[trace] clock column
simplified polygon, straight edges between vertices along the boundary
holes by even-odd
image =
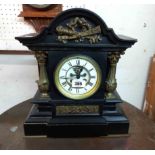
[[[115,75],[116,77],[116,70],[117,64],[120,58],[120,55],[125,53],[123,52],[113,52],[115,53],[110,53],[108,56],[109,64],[110,68],[109,66],[109,70],[106,82],[106,95],[105,93],[106,99],[112,99],[116,98],[115,94],[114,93],[117,87],[117,81]]]
[[[46,67],[45,67],[47,59],[47,52],[37,51],[36,53],[35,51],[35,56],[37,60],[38,64],[39,74],[39,80],[37,81],[39,90],[41,95],[40,96],[41,98],[45,98],[49,97],[48,93],[49,85],[49,81],[47,76]]]

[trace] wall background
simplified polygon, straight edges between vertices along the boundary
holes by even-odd
[[[118,86],[117,90],[122,98],[140,109],[142,108],[143,102],[143,98],[146,84],[150,58],[154,54],[155,50],[154,36],[155,32],[155,17],[154,19],[155,11],[155,5],[135,5],[117,5],[107,4],[103,5],[81,4],[77,4],[71,5],[64,4],[64,10],[69,8],[76,7],[80,7],[89,9],[95,12],[102,17],[108,26],[109,27],[113,28],[116,34],[123,34],[138,39],[138,43],[137,43],[131,48],[127,50],[125,55],[123,55],[118,64],[117,71],[117,78]],[[37,84],[34,82],[38,79],[38,75],[37,64],[35,58],[31,55],[0,55],[0,114],[17,104],[23,101],[33,97],[37,89]],[[22,4],[0,4],[0,50],[28,50],[27,48],[21,45],[18,41],[14,40],[14,37],[28,33],[35,32],[31,26],[24,22],[23,18],[17,17],[22,9]]]

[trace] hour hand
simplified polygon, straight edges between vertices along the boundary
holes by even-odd
[[[77,75],[75,74],[70,73],[70,77],[73,77]]]
[[[81,77],[86,77],[87,74],[85,73],[81,75],[79,76]]]
[[[86,73],[82,74],[81,73],[80,77],[86,77]],[[71,72],[70,77],[78,76],[76,74],[72,74]]]

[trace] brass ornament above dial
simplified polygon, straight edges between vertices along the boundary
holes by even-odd
[[[89,97],[93,95],[98,89],[100,85],[101,81],[101,71],[98,64],[90,57],[82,55],[72,55],[61,60],[56,68],[54,76],[56,86],[60,93],[69,98],[77,100],[84,99]]]

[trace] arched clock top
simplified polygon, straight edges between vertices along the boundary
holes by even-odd
[[[22,36],[15,38],[18,40],[30,49],[35,51],[40,50],[44,51],[64,48],[75,48],[73,47],[82,48],[98,48],[113,51],[123,51],[132,46],[137,40],[129,37],[117,35],[114,33],[113,29],[107,27],[106,23],[96,14],[88,10],[80,8],[74,8],[76,9],[71,9],[64,11],[61,13],[53,20],[49,26],[44,29],[41,33],[37,34],[30,34]]]

